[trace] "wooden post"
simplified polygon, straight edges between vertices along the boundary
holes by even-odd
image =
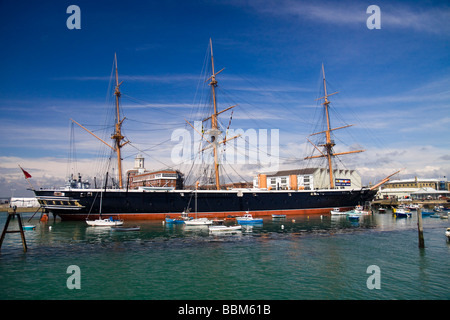
[[[22,221],[21,217],[19,213],[16,213],[16,206],[13,207],[13,212],[8,214],[7,220],[4,227],[2,234],[0,238],[0,251],[4,239],[7,232],[8,233],[21,233],[22,243],[24,252],[27,252],[27,247],[24,233],[23,228]],[[11,219],[12,218],[17,215],[18,218],[19,230],[8,231],[8,227]]]
[[[419,242],[419,248],[425,248],[423,233],[422,215],[422,209],[420,208],[418,208],[417,211],[418,228]]]

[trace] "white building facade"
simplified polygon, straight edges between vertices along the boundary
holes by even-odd
[[[259,174],[253,180],[253,187],[274,190],[303,190],[330,189],[330,183],[328,169],[316,168],[306,168],[304,169],[300,169],[279,171],[275,173]],[[335,189],[359,189],[362,187],[361,178],[355,170],[333,170]]]

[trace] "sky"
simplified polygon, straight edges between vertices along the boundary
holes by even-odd
[[[280,169],[299,168],[315,165],[302,159],[315,149],[308,141],[309,135],[323,129],[315,124],[322,119],[323,106],[316,99],[323,96],[322,63],[325,69],[328,93],[339,92],[329,98],[332,128],[352,124],[349,128],[333,131],[337,152],[362,149],[366,152],[338,157],[336,165],[358,170],[364,184],[373,183],[402,168],[397,178],[411,177],[448,179],[450,172],[450,5],[445,1],[297,1],[293,0],[151,1],[21,1],[1,0],[0,5],[0,32],[2,39],[0,54],[0,197],[32,196],[19,164],[33,176],[29,180],[35,188],[62,185],[69,174],[78,172],[91,179],[101,170],[102,158],[110,156],[107,147],[77,126],[72,128],[72,118],[110,142],[114,98],[111,80],[114,57],[117,53],[122,109],[124,120],[123,130],[130,143],[123,148],[124,170],[131,169],[138,152],[144,155],[146,169],[178,168],[187,174],[190,164],[178,167],[173,158],[180,145],[177,132],[196,134],[185,121],[201,120],[205,110],[201,107],[210,89],[204,78],[209,76],[209,40],[213,43],[215,71],[225,68],[217,77],[219,84],[217,98],[220,111],[232,105],[238,106],[220,115],[222,128],[242,129],[245,133],[279,132],[278,152],[272,152]],[[243,161],[224,174],[251,181],[254,175],[269,169],[263,165]],[[66,10],[71,4],[80,7],[80,29],[69,29],[66,22],[74,17]],[[367,28],[373,12],[366,13],[371,4],[380,8],[379,30]],[[262,140],[257,140],[257,153],[264,147]]]

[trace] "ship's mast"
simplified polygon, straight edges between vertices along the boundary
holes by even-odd
[[[332,149],[335,144],[332,142],[331,137],[330,125],[329,112],[328,108],[329,104],[326,85],[324,67],[322,63],[323,82],[324,88],[324,100],[323,104],[325,109],[327,124],[326,137],[326,141],[325,146],[329,169],[330,187],[332,189],[334,188],[332,162],[331,158],[332,156]]]
[[[125,137],[121,134],[121,127],[125,117],[121,120],[120,116],[119,99],[121,95],[119,88],[123,81],[119,83],[118,76],[117,58],[116,53],[114,58],[115,70],[115,75],[116,85],[114,93],[116,97],[116,117],[115,130],[111,137],[114,141],[114,147],[109,144],[100,138],[92,132],[74,120],[72,118],[71,120],[103,143],[112,149],[117,155],[118,168],[119,184],[119,188],[123,188],[122,168],[121,149],[126,144],[130,142],[128,141],[122,143],[122,141]]]
[[[330,102],[328,99],[329,96],[339,93],[337,92],[330,94],[327,93],[326,81],[325,76],[324,65],[322,64],[323,83],[324,89],[324,96],[316,100],[324,99],[323,103],[325,111],[327,126],[327,130],[311,134],[310,136],[322,133],[325,133],[326,139],[325,143],[318,146],[324,147],[324,153],[315,145],[308,139],[308,140],[322,155],[306,157],[305,159],[310,159],[315,158],[326,157],[328,161],[329,178],[330,182],[330,188],[334,190],[334,181],[333,172],[332,157],[339,155],[362,152],[366,150],[360,150],[350,151],[339,153],[333,153],[333,148],[335,145],[334,140],[331,139],[331,131],[340,129],[348,127],[353,125],[348,125],[336,128],[331,128],[330,123],[329,110],[329,106]]]
[[[125,138],[121,133],[121,127],[122,123],[126,118],[120,119],[119,99],[121,95],[120,88],[121,83],[118,82],[118,77],[117,57],[115,53],[115,73],[116,85],[114,94],[116,97],[116,116],[115,131],[111,138],[111,139],[115,140],[115,149],[117,156],[118,167],[119,183],[119,188],[123,188],[122,171],[121,148],[125,145],[120,142]]]
[[[215,186],[217,190],[220,190],[220,177],[219,170],[218,149],[219,145],[223,144],[242,135],[239,134],[234,136],[230,138],[226,138],[219,142],[219,137],[222,133],[219,128],[218,121],[218,116],[223,113],[237,106],[238,105],[234,105],[229,107],[221,111],[218,111],[216,96],[216,88],[218,83],[215,77],[226,68],[223,68],[217,72],[215,72],[214,59],[213,54],[212,41],[210,37],[210,46],[211,58],[212,74],[205,82],[211,80],[209,84],[211,87],[212,100],[213,108],[213,113],[209,116],[201,121],[204,122],[211,119],[211,128],[206,134],[210,136],[210,140],[206,139],[204,135],[198,131],[196,129],[189,121],[185,120],[194,130],[201,135],[201,137],[207,141],[209,145],[201,150],[201,152],[211,147],[213,148],[214,163],[215,177]]]
[[[217,81],[215,77],[216,75],[214,67],[214,63],[212,41],[210,37],[211,60],[212,68],[212,72],[211,81],[209,84],[211,87],[212,96],[213,104],[213,113],[211,116],[211,129],[210,134],[211,138],[211,142],[213,145],[214,164],[215,174],[216,189],[220,191],[219,161],[218,163],[218,141],[217,137],[222,133],[218,128],[217,117],[218,116],[217,109],[217,104],[215,92],[215,88],[217,87]],[[218,72],[219,74],[223,69]]]

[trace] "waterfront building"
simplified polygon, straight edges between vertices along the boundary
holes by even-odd
[[[144,158],[139,153],[135,158],[135,165],[133,169],[127,171],[128,181],[128,189],[138,189],[141,187],[159,187],[179,189],[183,189],[183,176],[181,172],[175,170],[171,170],[147,171],[144,165]]]
[[[11,207],[15,206],[19,208],[23,208],[40,207],[40,205],[37,199],[33,197],[34,198],[23,198],[25,197],[20,198],[16,197],[12,197],[10,200],[10,207]]]
[[[412,188],[416,189],[421,188],[432,188],[436,190],[449,190],[448,185],[450,183],[441,179],[420,179],[417,177],[409,179],[394,180],[387,182],[384,186],[384,188]]]
[[[415,200],[436,200],[450,197],[449,186],[450,182],[439,179],[422,179],[415,177],[416,178],[409,179],[393,180],[386,183],[379,191],[377,197],[383,199]]]
[[[259,173],[253,180],[253,188],[264,188],[276,190],[304,190],[327,189],[330,187],[330,183],[328,170],[324,168],[307,168],[303,169],[285,170],[272,173]],[[361,178],[355,170],[350,170],[334,169],[333,172],[335,189],[357,189],[362,187]]]

